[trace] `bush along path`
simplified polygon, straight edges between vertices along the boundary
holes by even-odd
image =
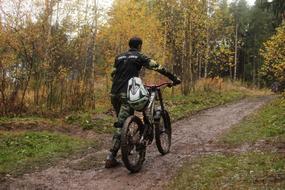
[[[266,103],[273,99],[272,95],[264,97],[247,98],[237,102],[214,108],[203,111],[186,119],[181,120],[173,124],[173,142],[171,152],[164,156],[160,156],[154,144],[148,150],[145,164],[141,172],[136,174],[130,174],[123,166],[109,170],[103,169],[103,163],[107,150],[105,150],[95,153],[87,154],[77,159],[71,159],[63,161],[60,165],[53,166],[45,170],[28,174],[18,178],[8,178],[5,183],[1,186],[7,189],[164,189],[165,187],[186,160],[197,158],[200,155],[217,149],[212,147],[213,142],[226,131],[233,126],[241,121],[245,117],[254,112]],[[97,165],[93,163],[100,163],[102,163]]]

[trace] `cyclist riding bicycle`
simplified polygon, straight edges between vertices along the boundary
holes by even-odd
[[[176,76],[168,71],[163,67],[150,58],[141,53],[142,45],[143,43],[141,38],[137,37],[134,37],[129,40],[129,45],[130,49],[126,52],[117,56],[115,60],[113,71],[111,74],[112,79],[111,98],[111,102],[116,113],[117,117],[117,122],[114,123],[114,127],[116,128],[116,132],[114,133],[112,142],[112,146],[106,160],[105,165],[106,168],[110,168],[114,167],[118,165],[118,161],[116,160],[117,152],[119,151],[121,142],[120,141],[121,131],[126,118],[134,113],[134,110],[130,106],[127,101],[127,94],[128,82],[131,78],[139,76],[140,70],[144,67],[148,69],[156,71],[173,81],[173,85],[177,85],[181,83],[181,80]]]

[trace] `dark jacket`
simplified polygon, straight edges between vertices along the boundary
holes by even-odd
[[[158,72],[169,78],[169,79],[173,81],[177,80],[177,77],[169,72],[164,68],[153,60],[139,52],[137,49],[130,49],[130,50],[116,57],[113,72],[111,73],[113,84],[112,83],[111,94],[113,94],[126,93],[127,91],[128,81],[133,77],[138,77],[140,72],[141,68],[144,67],[148,69],[157,71]]]

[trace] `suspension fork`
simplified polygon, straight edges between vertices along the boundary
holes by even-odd
[[[144,129],[142,136],[141,140],[140,138],[140,143],[144,143],[147,138],[149,130],[152,126],[154,124],[150,123],[150,122],[147,115],[146,114],[145,110],[143,113]],[[164,114],[165,107],[164,106],[162,94],[160,89],[156,89],[156,96],[157,96],[160,103],[162,114]],[[151,109],[153,109],[152,106]]]
[[[164,106],[162,94],[160,89],[157,89],[157,93],[161,108],[162,113],[164,114],[165,108]]]
[[[149,140],[152,141],[152,137],[151,139],[149,135],[150,131],[148,130],[154,130],[153,127],[153,121],[154,107],[154,103],[157,95],[156,92],[151,92],[150,102],[149,106],[148,106],[146,111],[143,112],[144,129],[141,140],[140,141],[141,143],[145,141],[145,140]],[[153,118],[150,118],[151,117]]]
[[[147,139],[148,132],[150,127],[150,123],[149,120],[148,120],[145,112],[143,112],[144,129],[142,135],[141,140],[140,138],[140,143],[145,144]]]

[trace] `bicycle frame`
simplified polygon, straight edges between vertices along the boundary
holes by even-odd
[[[156,101],[159,101],[160,107],[162,112],[163,110],[164,112],[164,106],[162,94],[160,89],[149,89],[150,94],[150,98],[149,103],[146,109],[143,113],[144,113],[144,117],[145,117],[152,123],[154,123],[154,114],[156,105]]]
[[[143,120],[139,116],[133,115],[129,116],[126,120],[124,124],[121,136],[121,143],[122,159],[127,169],[128,169],[132,172],[137,172],[140,170],[145,159],[146,151],[147,146],[152,144],[155,138],[155,142],[158,150],[163,156],[169,152],[171,144],[171,127],[170,118],[168,113],[165,109],[163,101],[162,93],[160,87],[167,85],[168,87],[172,86],[172,83],[164,83],[164,84],[153,86],[149,86],[145,85],[149,93],[148,103],[145,109],[142,111],[143,115]]]
[[[150,94],[149,102],[146,108],[143,112],[143,119],[145,127],[143,133],[142,137],[140,141],[141,142],[142,142],[147,139],[148,133],[150,129],[151,129],[154,134],[154,125],[157,119],[158,119],[158,123],[161,116],[164,112],[165,108],[163,101],[162,93],[161,91],[161,87],[165,85],[169,85],[171,83],[163,83],[163,84],[156,86],[150,86],[146,85],[147,88]],[[156,110],[156,101],[159,101],[160,106],[160,110]],[[150,140],[152,143],[153,138],[151,138]],[[161,114],[159,115],[155,115],[157,114]]]

